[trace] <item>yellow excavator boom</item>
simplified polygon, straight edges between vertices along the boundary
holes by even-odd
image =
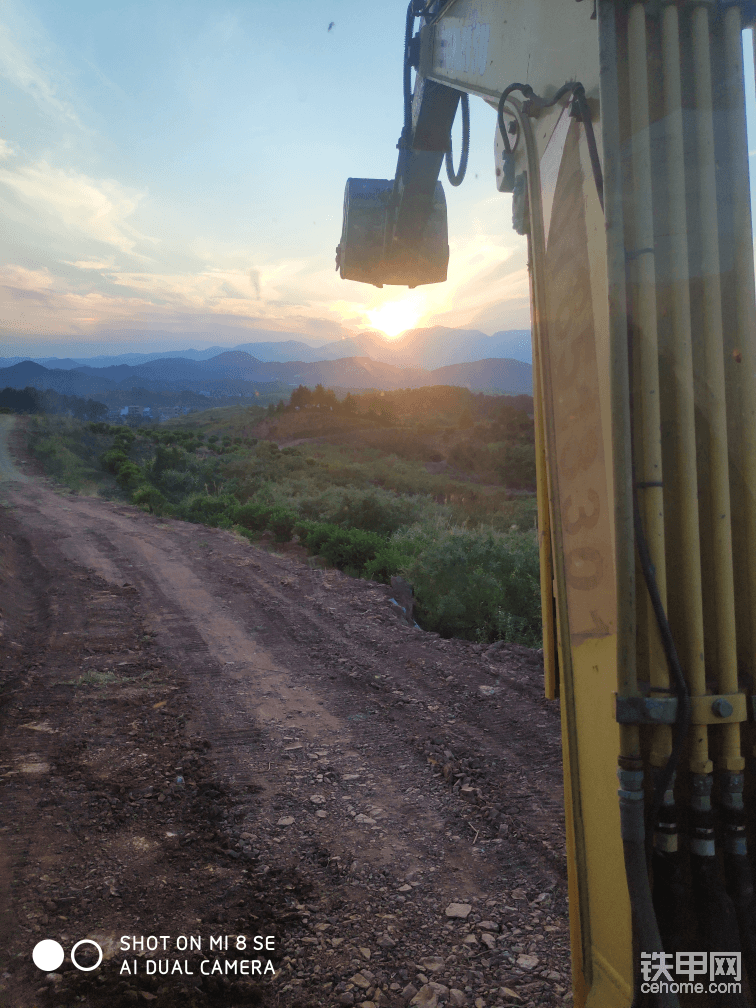
[[[514,226],[527,237],[531,300],[546,695],[561,703],[575,1004],[592,1008],[626,1008],[630,1003],[746,1005],[756,985],[756,926],[748,839],[751,823],[746,763],[754,755],[751,729],[756,641],[756,318],[742,36],[756,14],[752,3],[601,0],[433,0],[409,5],[405,59],[418,70],[403,129],[396,180],[382,184],[369,226],[348,197],[340,253],[342,276],[379,283],[435,283],[446,276],[445,207],[437,180],[460,95],[477,96],[497,111],[493,154],[496,186],[512,196]],[[672,982],[649,968],[668,963]],[[372,246],[351,274],[370,233]]]

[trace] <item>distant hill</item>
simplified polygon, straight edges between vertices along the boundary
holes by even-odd
[[[494,358],[475,362],[450,365],[436,369],[431,372],[436,378],[435,383],[467,388],[473,391],[496,391],[519,394],[532,394],[532,365],[515,360]]]
[[[2,370],[2,374],[7,377],[6,386],[23,388],[25,384],[45,373],[47,370],[44,366],[30,360],[24,360]]]
[[[0,369],[0,387],[22,388],[28,385],[41,389],[51,388],[63,394],[86,396],[121,389],[142,388],[154,392],[186,390],[214,395],[250,395],[254,384],[280,382],[287,386],[323,384],[327,387],[393,389],[443,384],[456,385],[478,391],[494,390],[513,394],[531,392],[532,366],[519,361],[494,358],[476,362],[451,365],[431,370],[417,367],[402,367],[363,355],[328,360],[304,361],[263,362],[244,351],[232,351],[219,354],[207,361],[195,361],[184,358],[165,358],[132,366],[123,364],[102,368],[82,367],[68,370],[46,367],[31,361],[20,362],[10,367]]]
[[[409,330],[396,340],[390,340],[380,333],[364,331],[316,346],[302,339],[268,340],[257,342],[247,342],[230,347],[215,346],[202,350],[190,349],[141,354],[127,354],[86,358],[33,358],[36,362],[54,370],[99,369],[123,365],[134,367],[160,360],[210,361],[228,352],[243,352],[262,362],[314,362],[365,356],[394,366],[430,369],[455,364],[493,358],[512,359],[531,364],[530,330],[499,331],[490,337],[477,330],[453,329],[441,326]],[[14,365],[28,358],[0,358],[0,367]],[[275,336],[288,334],[255,329],[255,335]]]
[[[390,350],[406,364],[431,368],[497,357],[531,362],[530,330],[515,330],[497,333],[490,337],[479,331],[452,329],[441,326],[410,330],[390,345]]]

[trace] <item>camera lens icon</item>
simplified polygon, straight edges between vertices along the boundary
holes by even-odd
[[[35,945],[32,954],[34,964],[41,970],[47,972],[51,972],[57,969],[62,963],[65,957],[64,949],[57,941],[51,940],[43,940]]]
[[[103,960],[103,952],[101,946],[92,939],[84,939],[76,942],[70,953],[71,962],[78,970],[86,972],[96,969]],[[48,972],[54,971],[63,963],[65,956],[64,950],[60,943],[54,940],[47,939],[37,943],[32,952],[32,958],[35,965],[41,970]],[[98,957],[94,965],[85,966],[80,964],[76,958],[76,952],[80,946],[93,946],[97,953]]]

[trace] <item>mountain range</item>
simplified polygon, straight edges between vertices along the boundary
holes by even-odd
[[[72,370],[84,367],[98,369],[121,365],[138,366],[155,360],[180,358],[198,362],[211,360],[229,351],[245,352],[261,362],[314,362],[355,357],[368,357],[376,361],[399,366],[430,369],[456,364],[493,358],[504,358],[531,363],[529,330],[500,331],[489,337],[478,330],[465,330],[437,326],[410,330],[394,341],[377,332],[361,332],[317,346],[298,338],[241,343],[231,347],[214,346],[201,350],[191,348],[142,354],[134,353],[86,358],[32,357],[34,361],[50,369]],[[14,366],[30,357],[0,357],[0,368]],[[255,335],[264,337],[300,335],[264,330],[254,330]],[[113,342],[118,342],[118,334],[113,332]],[[165,334],[175,339],[177,334]]]
[[[532,387],[532,367],[524,362],[498,358],[446,366],[436,369],[402,367],[363,356],[315,361],[262,362],[244,351],[225,351],[207,361],[195,361],[185,358],[164,358],[136,365],[121,364],[100,368],[86,366],[70,369],[50,368],[29,360],[0,369],[0,387],[52,389],[66,395],[91,396],[112,391],[139,388],[151,391],[193,391],[215,396],[244,395],[254,394],[253,387],[262,383],[281,382],[291,386],[323,384],[328,387],[355,389],[396,389],[445,384],[467,387],[473,390],[530,394]]]

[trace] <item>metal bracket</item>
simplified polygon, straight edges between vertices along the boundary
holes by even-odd
[[[677,697],[625,697],[616,695],[616,721],[621,724],[674,724],[677,718],[678,702]],[[744,722],[749,718],[746,694],[737,693],[729,695],[707,695],[691,697],[691,724],[697,725]],[[751,709],[756,720],[756,697],[750,697]]]
[[[621,724],[672,724],[676,721],[678,702],[677,697],[625,697],[616,695],[616,721]]]
[[[737,693],[730,695],[708,695],[691,697],[691,723],[699,725],[706,724],[733,723],[742,722],[748,719],[747,699],[745,694]]]

